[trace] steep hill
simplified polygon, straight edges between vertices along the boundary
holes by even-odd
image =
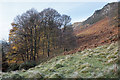
[[[6,79],[10,78],[14,79],[18,78],[17,79],[21,80],[21,77],[24,80],[24,78],[116,78],[118,77],[117,72],[119,69],[117,64],[116,63],[118,59],[118,43],[113,43],[109,45],[100,46],[96,48],[92,49],[87,49],[81,52],[77,52],[74,54],[63,56],[58,56],[46,62],[39,65],[34,68],[30,68],[29,70],[15,71],[13,71],[5,73],[0,73],[3,77],[2,78]]]
[[[95,13],[93,15],[83,22],[78,22],[73,24],[74,32],[76,35],[77,36],[79,49],[83,50],[84,49],[89,48],[96,47],[100,45],[113,42],[118,40],[118,15],[117,17],[118,11],[118,3],[116,2],[112,3],[109,3],[102,8],[102,9],[95,11]]]
[[[102,9],[98,10],[95,11],[93,15],[88,18],[88,19],[83,22],[83,25],[88,24],[93,24],[103,19],[107,16],[111,17],[109,18],[116,16],[118,13],[118,2],[112,2],[114,3],[109,3],[105,5]]]

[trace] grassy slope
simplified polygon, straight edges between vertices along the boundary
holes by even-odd
[[[87,49],[81,52],[78,52],[74,54],[63,56],[58,56],[48,61],[28,70],[16,71],[7,73],[3,73],[3,78],[15,77],[17,76],[18,77],[23,76],[26,78],[42,78],[40,77],[49,78],[60,78],[58,77],[66,78],[70,77],[79,78],[77,77],[84,78],[88,78],[92,77],[96,78],[103,77],[117,77],[117,75],[115,71],[115,69],[118,53],[118,47],[117,43],[111,43],[113,44],[101,46],[93,49]],[[19,76],[17,74],[21,75]],[[16,76],[14,75],[16,74]]]

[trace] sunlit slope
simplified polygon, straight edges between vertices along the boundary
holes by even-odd
[[[71,78],[69,77],[74,78],[101,78],[105,77],[110,78],[117,77],[118,65],[116,63],[118,59],[118,45],[117,43],[113,43],[109,45],[100,46],[96,48],[92,49],[87,49],[81,52],[78,52],[74,54],[63,56],[58,56],[48,61],[28,70],[16,71],[7,73],[3,73],[3,78],[36,78]]]

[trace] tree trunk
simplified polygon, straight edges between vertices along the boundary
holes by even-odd
[[[23,62],[25,61],[24,57],[21,53],[21,55]]]
[[[48,43],[47,48],[47,57],[49,57],[50,49],[50,44],[49,39],[49,35],[47,35],[47,39]]]
[[[36,32],[37,34],[36,26],[35,24],[35,27],[34,34],[35,32],[34,37],[34,59],[33,59],[35,62],[36,58],[36,54],[37,50],[36,45],[37,40],[37,36]]]
[[[44,54],[44,47],[45,45],[44,44],[45,40],[44,42],[45,36],[45,32],[44,34],[43,38],[44,36],[43,42],[43,46],[42,44],[43,50],[43,56]]]
[[[39,28],[38,34],[38,38],[37,42],[38,40],[37,45],[37,51],[36,56],[37,54],[37,59],[39,58],[38,51],[39,53],[40,45],[40,40],[41,36],[40,38],[41,35],[39,35],[40,33],[40,29],[42,28]]]
[[[29,59],[28,48],[26,52],[27,58],[27,62]]]
[[[33,37],[32,33],[33,33],[31,28],[31,51],[30,60],[34,59],[33,58]]]

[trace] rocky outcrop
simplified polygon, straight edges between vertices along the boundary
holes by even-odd
[[[117,15],[118,13],[118,3],[116,2],[112,3],[109,3],[102,8],[103,9],[97,10],[95,11],[93,15],[83,22],[83,25],[88,24],[93,24],[101,20],[102,19],[103,19],[107,16],[108,17],[112,17]]]
[[[73,26],[74,28],[82,26],[87,27],[89,27],[87,26],[95,23],[105,18],[105,17],[109,17],[110,18],[116,16],[118,13],[118,8],[119,10],[118,6],[118,2],[112,2],[114,3],[109,3],[105,5],[102,9],[98,10],[96,10],[92,16],[91,16],[86,20],[82,22],[77,22],[73,24]]]

